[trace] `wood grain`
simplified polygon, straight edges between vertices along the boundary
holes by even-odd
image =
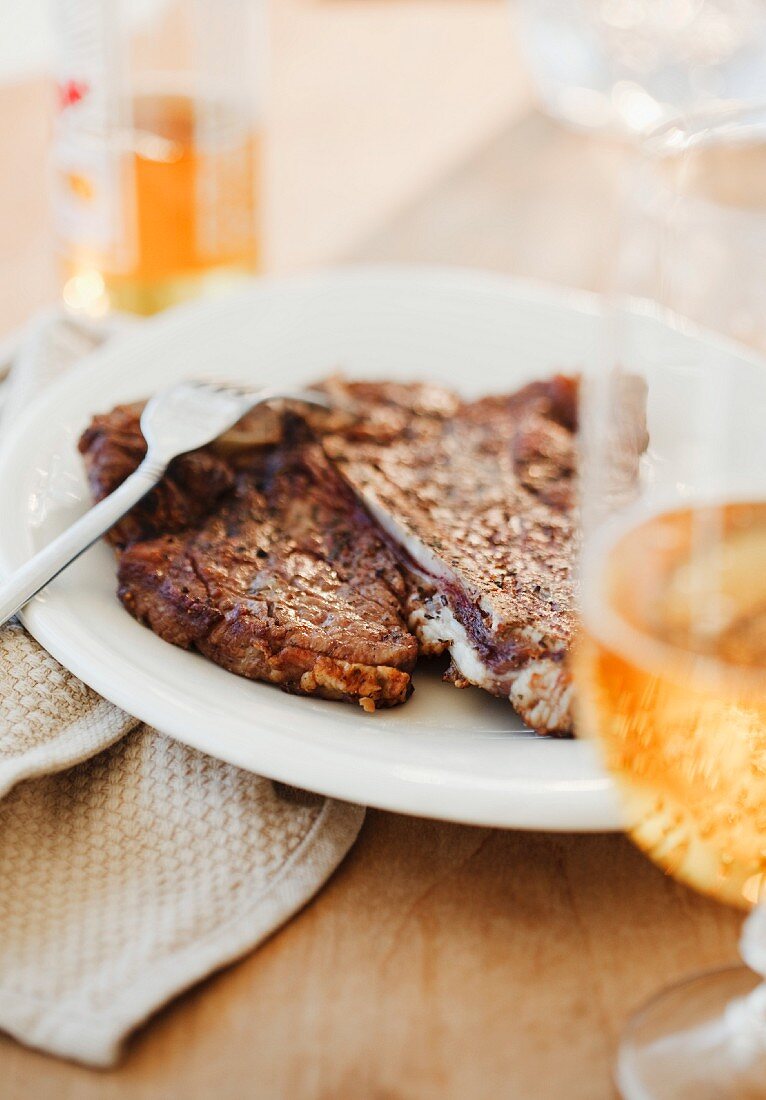
[[[597,1100],[613,1097],[610,1069],[615,1040],[627,1013],[643,998],[677,976],[733,959],[739,916],[667,879],[621,837],[526,834],[462,827],[371,811],[355,849],[314,903],[255,954],[171,1004],[132,1041],[122,1068],[108,1073],[87,1071],[21,1049],[10,1040],[0,1041],[0,1093],[5,1099],[54,1095],[61,1100],[160,1100],[172,1096],[188,1098],[253,1096],[297,1100],[369,1097],[391,1100],[422,1098],[558,1098]]]
[[[734,960],[740,916],[670,881],[619,836],[559,836],[469,828],[371,811],[352,854],[313,903],[255,954],[207,981],[165,1009],[130,1042],[122,1066],[108,1073],[85,1070],[23,1049],[9,1039],[0,1037],[0,1098],[8,1100],[55,1096],[59,1100],[150,1100],[254,1097],[278,1100],[458,1100],[486,1098],[596,1100],[612,1099],[611,1068],[616,1038],[628,1014],[643,998],[679,976]],[[621,150],[567,134],[535,115],[502,131],[441,186],[410,206],[355,255],[369,258],[478,264],[587,287],[598,287],[611,242],[607,218],[621,164]],[[1,324],[44,296],[35,273],[44,269],[42,230],[34,223],[27,234],[4,213],[0,220],[4,280],[13,278],[5,247],[21,248],[20,280],[2,306]],[[33,202],[16,191],[15,217],[29,219]],[[15,139],[0,102],[0,131],[4,139]],[[41,116],[27,104],[34,127]]]
[[[435,189],[403,208],[397,217],[379,229],[355,254],[373,262],[410,261],[455,264],[492,269],[523,277],[590,290],[602,290],[610,275],[627,148],[616,142],[570,132],[533,109],[514,121],[508,122],[468,160],[454,169]]]

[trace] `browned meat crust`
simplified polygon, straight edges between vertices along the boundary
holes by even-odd
[[[396,546],[414,581],[409,603],[410,623],[426,652],[449,651],[453,662],[448,677],[460,686],[473,682],[494,693],[507,695],[527,723],[539,732],[563,735],[572,733],[572,691],[566,660],[576,623],[573,569],[577,543],[575,503],[577,383],[558,376],[551,381],[533,383],[515,394],[459,404],[452,394],[434,389],[405,404],[398,386],[348,385],[345,393],[365,406],[363,429],[329,434],[323,442],[327,452]]]
[[[183,455],[173,461],[161,483],[117,524],[110,532],[108,538],[116,547],[124,547],[137,540],[180,530],[195,523],[205,516],[220,497],[234,486],[235,473],[231,465],[208,448]],[[92,495],[97,502],[110,493],[134,471],[146,454],[146,444],[140,430],[140,419],[143,403],[115,407],[110,413],[95,416],[79,440],[79,450],[83,455]]]
[[[404,623],[405,582],[394,556],[320,449],[295,422],[289,439],[274,447],[251,450],[235,463],[203,450],[178,460],[154,495],[133,511],[112,536],[119,548],[119,596],[129,611],[164,639],[183,648],[193,648],[224,667],[246,677],[277,683],[287,691],[360,702],[367,709],[400,703],[408,697],[418,644]],[[80,441],[96,496],[109,491],[135,467],[143,453],[136,409],[120,409],[97,420]]]
[[[176,459],[161,485],[121,522],[110,537],[120,551],[120,596],[129,611],[169,642],[198,651],[238,674],[280,684],[285,690],[358,701],[367,708],[406,700],[417,652],[451,654],[447,679],[459,686],[475,684],[508,698],[538,733],[571,734],[571,685],[566,660],[575,624],[573,566],[577,539],[575,506],[577,383],[561,376],[509,395],[465,403],[441,386],[331,381],[325,385],[364,410],[359,422],[312,417],[313,435],[292,416],[266,426],[261,447],[241,446],[242,431],[227,443]],[[97,417],[80,442],[95,497],[102,498],[134,469],[146,450],[139,428],[140,404]]]

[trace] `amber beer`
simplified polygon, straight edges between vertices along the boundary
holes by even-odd
[[[222,100],[196,101],[179,93],[136,96],[131,105],[131,125],[123,131],[120,149],[114,151],[115,167],[111,178],[90,168],[87,159],[78,171],[63,165],[57,183],[63,203],[80,209],[73,223],[88,226],[89,207],[103,201],[97,189],[111,187],[111,216],[117,230],[95,238],[86,231],[65,236],[62,247],[65,300],[74,307],[98,309],[99,303],[143,313],[154,312],[228,277],[257,270],[259,259],[257,203],[258,138],[251,121]]]
[[[576,657],[582,697],[580,727],[599,740],[607,768],[621,789],[629,827],[636,842],[673,875],[726,902],[749,908],[766,894],[766,502],[732,502],[638,517],[603,540],[584,564],[584,629]]]
[[[54,70],[57,106],[52,147],[53,217],[67,305],[93,314],[115,307],[148,314],[206,289],[224,286],[259,267],[259,164],[265,36],[263,0],[178,0],[142,5],[132,0],[58,0],[51,9],[55,32]]]

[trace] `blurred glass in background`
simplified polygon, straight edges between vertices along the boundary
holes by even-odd
[[[261,0],[57,0],[53,8],[57,107],[53,158],[54,220],[67,306],[96,315],[111,307],[149,314],[204,290],[224,286],[258,268],[260,101],[263,44]]]
[[[766,98],[766,4],[761,0],[519,0],[520,31],[530,70],[546,110],[575,127],[640,132],[677,113],[726,101],[747,101]]]

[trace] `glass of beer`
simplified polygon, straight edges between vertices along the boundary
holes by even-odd
[[[53,160],[54,217],[66,304],[96,315],[111,307],[147,314],[211,288],[223,287],[259,267],[260,99],[264,37],[259,0],[61,0],[54,10],[57,27],[56,75],[57,105]]]
[[[582,433],[584,546],[581,569],[583,630],[575,662],[582,734],[594,736],[621,795],[627,827],[636,843],[664,869],[694,888],[747,910],[766,899],[766,107],[753,107],[667,124],[645,140],[630,186],[617,256],[607,355],[584,383]],[[686,1099],[766,1096],[766,989],[745,966],[700,976],[658,997],[629,1025],[618,1060],[618,1082],[625,1097]],[[762,933],[744,938],[746,960],[765,970],[766,908],[757,913]]]

